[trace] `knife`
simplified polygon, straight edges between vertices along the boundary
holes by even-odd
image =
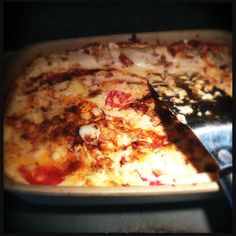
[[[232,206],[232,98],[228,95],[220,88],[215,86],[205,87],[204,80],[206,79],[195,75],[200,86],[194,87],[194,77],[185,76],[181,77],[174,75],[169,75],[164,78],[160,78],[159,75],[149,79],[150,87],[154,97],[156,98],[158,108],[161,119],[166,119],[166,112],[169,111],[171,115],[176,117],[182,124],[187,125],[209,153],[219,167],[220,173],[219,184],[224,192],[231,206]]]

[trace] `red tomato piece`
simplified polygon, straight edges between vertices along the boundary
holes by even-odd
[[[46,185],[53,186],[57,185],[63,181],[64,179],[64,173],[59,169],[55,167],[51,166],[39,166],[35,168],[32,170],[27,169],[27,167],[23,166],[22,165],[19,169],[20,174],[24,177],[25,180],[31,184],[38,185]]]
[[[124,106],[128,103],[129,100],[128,100],[131,95],[127,93],[121,91],[113,90],[109,92],[105,101],[105,104],[108,105],[113,106],[111,107],[116,107],[120,108]]]
[[[126,160],[124,156],[122,156],[119,163],[120,163],[120,166],[123,166],[126,162]]]
[[[154,180],[156,181],[150,181],[149,184],[151,186],[163,185],[165,185],[158,180]]]
[[[148,181],[148,178],[144,177],[140,174],[138,170],[135,170],[141,179],[141,180],[145,182],[146,181]]]

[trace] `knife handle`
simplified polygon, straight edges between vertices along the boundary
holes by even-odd
[[[232,185],[233,177],[232,168],[227,168],[222,171],[221,170],[219,182],[229,202],[231,207],[232,207]]]

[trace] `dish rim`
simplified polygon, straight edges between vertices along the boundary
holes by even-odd
[[[78,196],[138,196],[143,195],[147,196],[156,195],[167,195],[190,194],[218,192],[220,188],[217,182],[213,181],[208,183],[196,184],[187,184],[174,186],[154,186],[110,187],[75,187],[77,186],[69,187],[59,186],[55,187],[47,186],[39,186],[22,184],[11,180],[4,174],[4,189],[9,191],[42,195]],[[45,55],[55,52],[62,52],[66,50],[71,50],[82,47],[87,44],[95,42],[99,42],[99,43],[128,41],[133,35],[129,33],[124,34],[100,35],[95,36],[61,39],[47,41],[35,43],[25,47],[17,51],[12,55],[10,57],[6,67],[4,90],[6,92],[10,85],[22,70],[26,63],[33,59],[40,50],[40,54]],[[136,37],[142,41],[153,43],[158,39],[162,43],[169,43],[186,39],[194,39],[216,43],[223,43],[232,46],[232,33],[228,31],[207,29],[196,29],[194,30],[179,30],[150,32],[143,32],[135,33]],[[14,70],[10,69],[14,66]]]

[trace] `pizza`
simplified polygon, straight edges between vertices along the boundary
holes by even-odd
[[[163,109],[158,101],[155,91],[164,91],[168,95],[178,94],[176,99],[187,96],[181,89],[177,89],[171,78],[179,78],[188,81],[200,99],[210,100],[223,95],[232,96],[232,83],[231,52],[229,46],[190,40],[185,40],[169,44],[162,44],[158,42],[153,45],[140,42],[126,42],[102,44],[94,43],[78,49],[34,58],[16,79],[8,95],[4,113],[4,172],[7,177],[19,183],[32,185],[67,186],[150,186],[207,183],[218,179],[218,168],[206,151],[186,126],[181,123],[175,116]],[[209,92],[218,87],[218,92],[212,97]]]

